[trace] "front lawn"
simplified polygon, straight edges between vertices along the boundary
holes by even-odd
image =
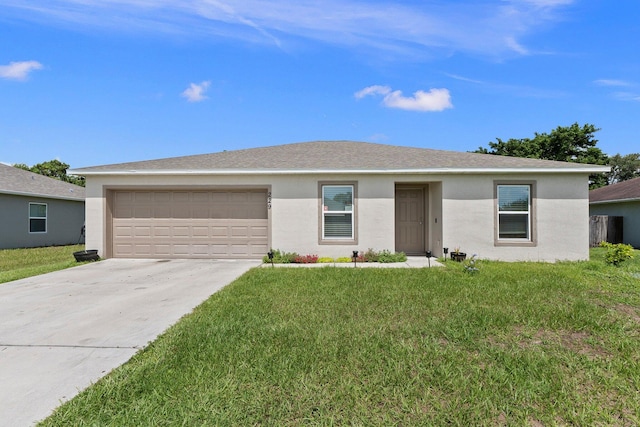
[[[124,425],[130,426],[199,425],[262,425],[285,426],[314,425],[640,425],[640,258],[616,268],[603,263],[601,249],[595,249],[592,262],[554,264],[478,262],[479,272],[468,274],[459,263],[447,262],[447,268],[419,269],[286,269],[256,268],[216,294],[134,358],[57,410],[43,426]]]
[[[58,246],[37,248],[15,249],[8,249],[0,250],[0,284],[11,281],[46,273],[63,269],[73,266],[77,264],[73,255],[73,252],[84,250],[84,245],[72,245],[68,246]]]

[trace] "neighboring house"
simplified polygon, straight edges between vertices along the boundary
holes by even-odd
[[[72,244],[79,243],[85,215],[85,188],[0,163],[0,249],[35,247]]]
[[[459,246],[461,250],[482,258],[508,260],[579,260],[588,258],[588,174],[608,171],[606,167],[581,164],[345,141],[320,141],[76,169],[72,173],[86,176],[87,196],[87,248],[99,249],[101,257],[146,258],[261,258],[270,248],[324,256],[351,256],[353,250],[385,249],[423,256],[428,249],[438,256]]]
[[[636,178],[596,189],[589,192],[590,215],[600,215],[617,216],[622,217],[623,227],[623,243],[630,244],[636,248],[640,248],[640,178]]]

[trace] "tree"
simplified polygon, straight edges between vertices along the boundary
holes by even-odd
[[[512,139],[505,141],[497,138],[497,142],[489,142],[489,148],[480,147],[474,152],[489,154],[532,158],[579,163],[606,165],[609,159],[606,154],[596,147],[597,141],[593,135],[600,130],[591,124],[586,124],[581,127],[577,122],[567,127],[560,126],[548,133],[535,133],[534,138]],[[597,188],[607,184],[607,178],[605,174],[592,174],[590,178],[590,188]]]
[[[14,164],[13,166],[18,168],[66,182],[81,186],[85,185],[85,178],[72,175],[67,175],[67,172],[69,165],[58,160],[49,161],[37,164],[30,167],[25,164]]]
[[[609,164],[611,167],[611,172],[607,174],[609,184],[620,182],[635,178],[640,176],[640,153],[632,153],[624,156],[617,154],[609,158]]]

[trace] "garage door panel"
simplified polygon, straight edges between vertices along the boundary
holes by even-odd
[[[114,227],[114,231],[113,233],[115,238],[130,237],[134,236],[133,235],[133,229],[131,226],[127,225],[115,225]]]
[[[152,202],[154,195],[154,193],[148,192],[137,191],[132,193],[133,194],[133,198],[136,203],[148,203]]]
[[[252,226],[251,229],[251,236],[256,237],[262,237],[267,238],[268,234],[267,226]]]
[[[139,238],[150,237],[151,233],[152,227],[148,226],[136,226],[133,230],[133,234],[135,238]]]
[[[152,228],[153,232],[153,236],[157,238],[166,238],[171,237],[171,227],[169,226],[161,225],[157,225]]]
[[[171,255],[171,245],[167,244],[155,244],[154,247],[154,254],[163,257],[167,257]]]
[[[268,216],[265,190],[249,190],[247,191],[119,191],[114,194],[112,246],[114,257],[158,257],[235,258],[260,257],[268,251]]]
[[[192,201],[198,203],[204,203],[208,204],[210,201],[210,193],[208,192],[192,192]]]
[[[209,227],[205,226],[193,226],[192,229],[192,236],[195,238],[209,238],[210,234],[210,232]]]
[[[138,218],[152,218],[152,210],[151,206],[145,205],[136,205],[133,207],[133,211],[130,215],[131,217]],[[124,218],[127,216],[121,216]]]

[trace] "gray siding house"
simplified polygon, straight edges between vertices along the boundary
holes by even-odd
[[[0,164],[0,249],[6,249],[73,244],[78,243],[85,218],[85,188],[10,166]]]
[[[640,178],[635,178],[590,191],[589,195],[590,215],[599,215],[618,216],[623,218],[623,243],[630,244],[636,248],[640,248]]]

